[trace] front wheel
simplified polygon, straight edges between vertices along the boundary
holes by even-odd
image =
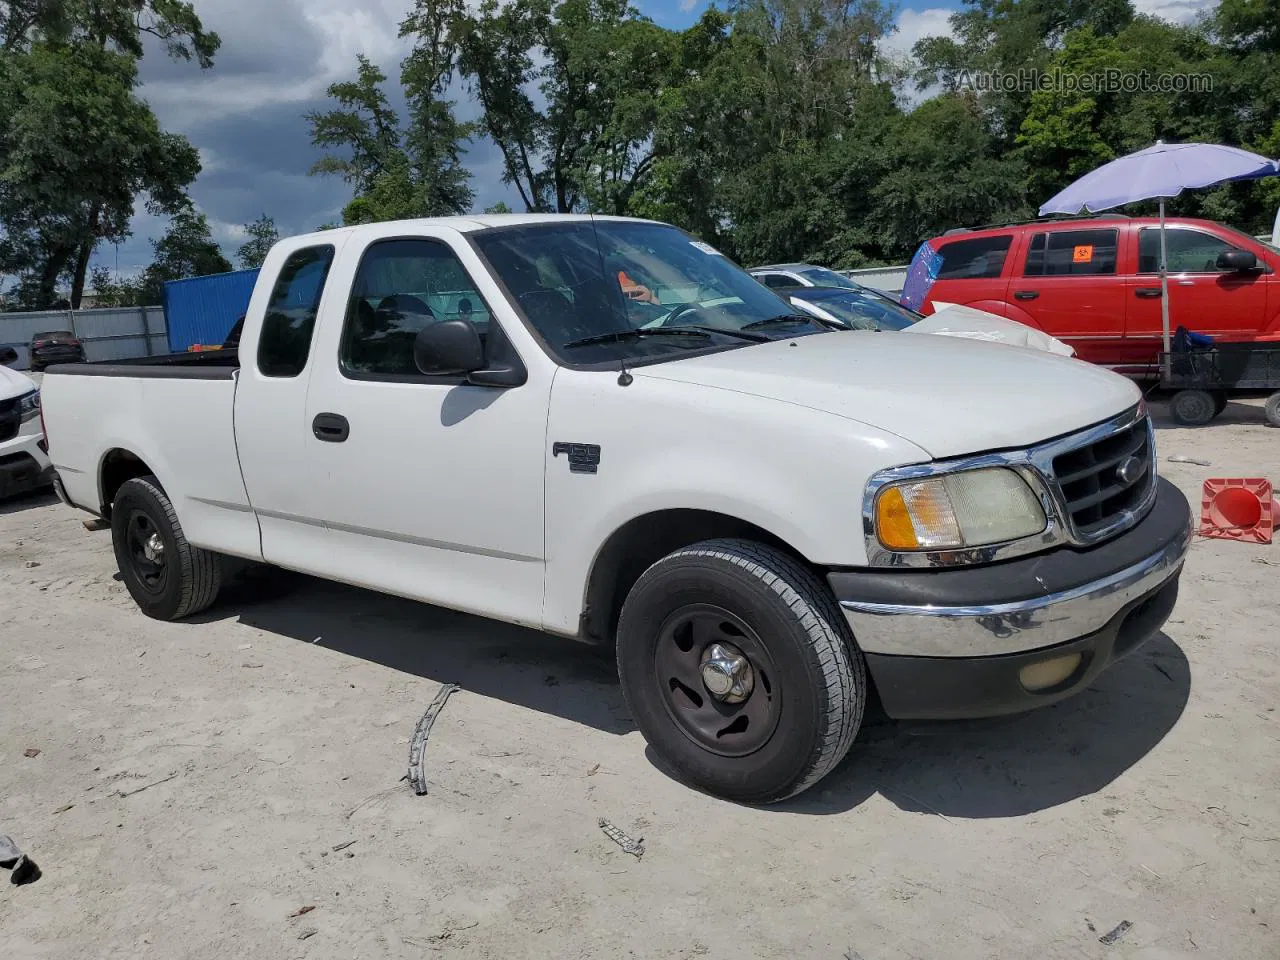
[[[214,603],[221,584],[221,559],[218,554],[191,545],[186,539],[171,502],[153,476],[128,480],[121,486],[112,503],[111,518],[114,551],[122,578],[131,595],[144,614],[155,619],[177,620],[205,609]]]
[[[827,774],[845,756],[860,726],[866,698],[866,668],[833,597],[813,573],[779,550],[744,540],[713,540],[681,549],[659,560],[640,577],[625,600],[618,628],[618,665],[624,696],[647,742],[681,777],[713,794],[735,801],[758,803],[778,801],[802,792]]]
[[[1280,390],[1268,396],[1264,406],[1264,413],[1265,417],[1270,424],[1275,427],[1280,427]]]

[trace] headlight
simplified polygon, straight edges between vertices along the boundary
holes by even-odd
[[[892,551],[949,550],[982,546],[1031,536],[1046,529],[1046,516],[1036,495],[1018,474],[1009,469],[994,468],[969,471],[892,484],[879,491],[875,505],[876,534],[882,545]]]
[[[18,399],[18,408],[20,416],[20,422],[26,422],[39,416],[40,412],[40,392],[38,389],[23,396]]]

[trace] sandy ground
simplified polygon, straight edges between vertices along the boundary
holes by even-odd
[[[1280,547],[1197,540],[1178,607],[1164,634],[1072,701],[1004,725],[920,735],[883,723],[864,730],[844,765],[809,794],[776,808],[752,809],[710,799],[671,780],[655,766],[626,711],[609,663],[567,641],[301,577],[269,572],[245,582],[194,623],[162,624],[141,617],[116,578],[108,534],[85,531],[79,514],[40,496],[0,506],[0,823],[42,866],[44,878],[29,887],[0,883],[0,935],[6,957],[33,958],[625,957],[704,958],[1223,958],[1280,958],[1280,601]],[[1195,499],[1207,476],[1280,476],[1280,432],[1265,427],[1258,407],[1237,405],[1204,430],[1160,430],[1161,469]],[[428,745],[429,796],[415,797],[401,780],[414,723],[444,681],[463,684],[442,713]],[[642,861],[619,850],[596,826],[603,816],[646,843]],[[1098,940],[1124,920],[1133,925],[1114,946]],[[1212,461],[1211,468],[1165,462],[1176,453]]]

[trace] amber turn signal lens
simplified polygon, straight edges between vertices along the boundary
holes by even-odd
[[[897,488],[890,488],[882,494],[877,503],[877,519],[876,528],[881,542],[889,549],[904,550],[918,550],[919,543],[914,530],[914,525],[901,491]]]

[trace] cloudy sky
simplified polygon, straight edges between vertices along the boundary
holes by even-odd
[[[326,107],[325,89],[333,82],[353,76],[356,56],[362,52],[394,79],[409,47],[396,34],[412,0],[195,0],[205,26],[219,33],[223,42],[212,69],[203,72],[193,64],[172,62],[159,50],[150,51],[141,64],[142,96],[150,102],[164,128],[185,134],[200,150],[204,169],[190,194],[208,216],[216,238],[232,261],[242,240],[242,225],[266,213],[274,217],[283,234],[304,232],[337,218],[351,194],[341,179],[310,177],[306,173],[320,154],[310,143],[305,113]],[[960,0],[908,0],[900,5],[897,32],[886,45],[905,52],[921,37],[948,33],[948,18]],[[166,221],[141,214],[135,218],[133,238],[117,247],[102,247],[96,262],[127,275],[137,273],[151,261],[150,241],[163,233]],[[514,192],[500,181],[500,159],[492,143],[474,142],[467,158],[480,210],[502,199],[517,207]],[[641,10],[661,25],[679,29],[695,22],[710,0],[637,0]],[[1209,0],[1136,0],[1140,10],[1183,20]],[[475,116],[474,106],[461,101],[459,113],[465,119]]]

